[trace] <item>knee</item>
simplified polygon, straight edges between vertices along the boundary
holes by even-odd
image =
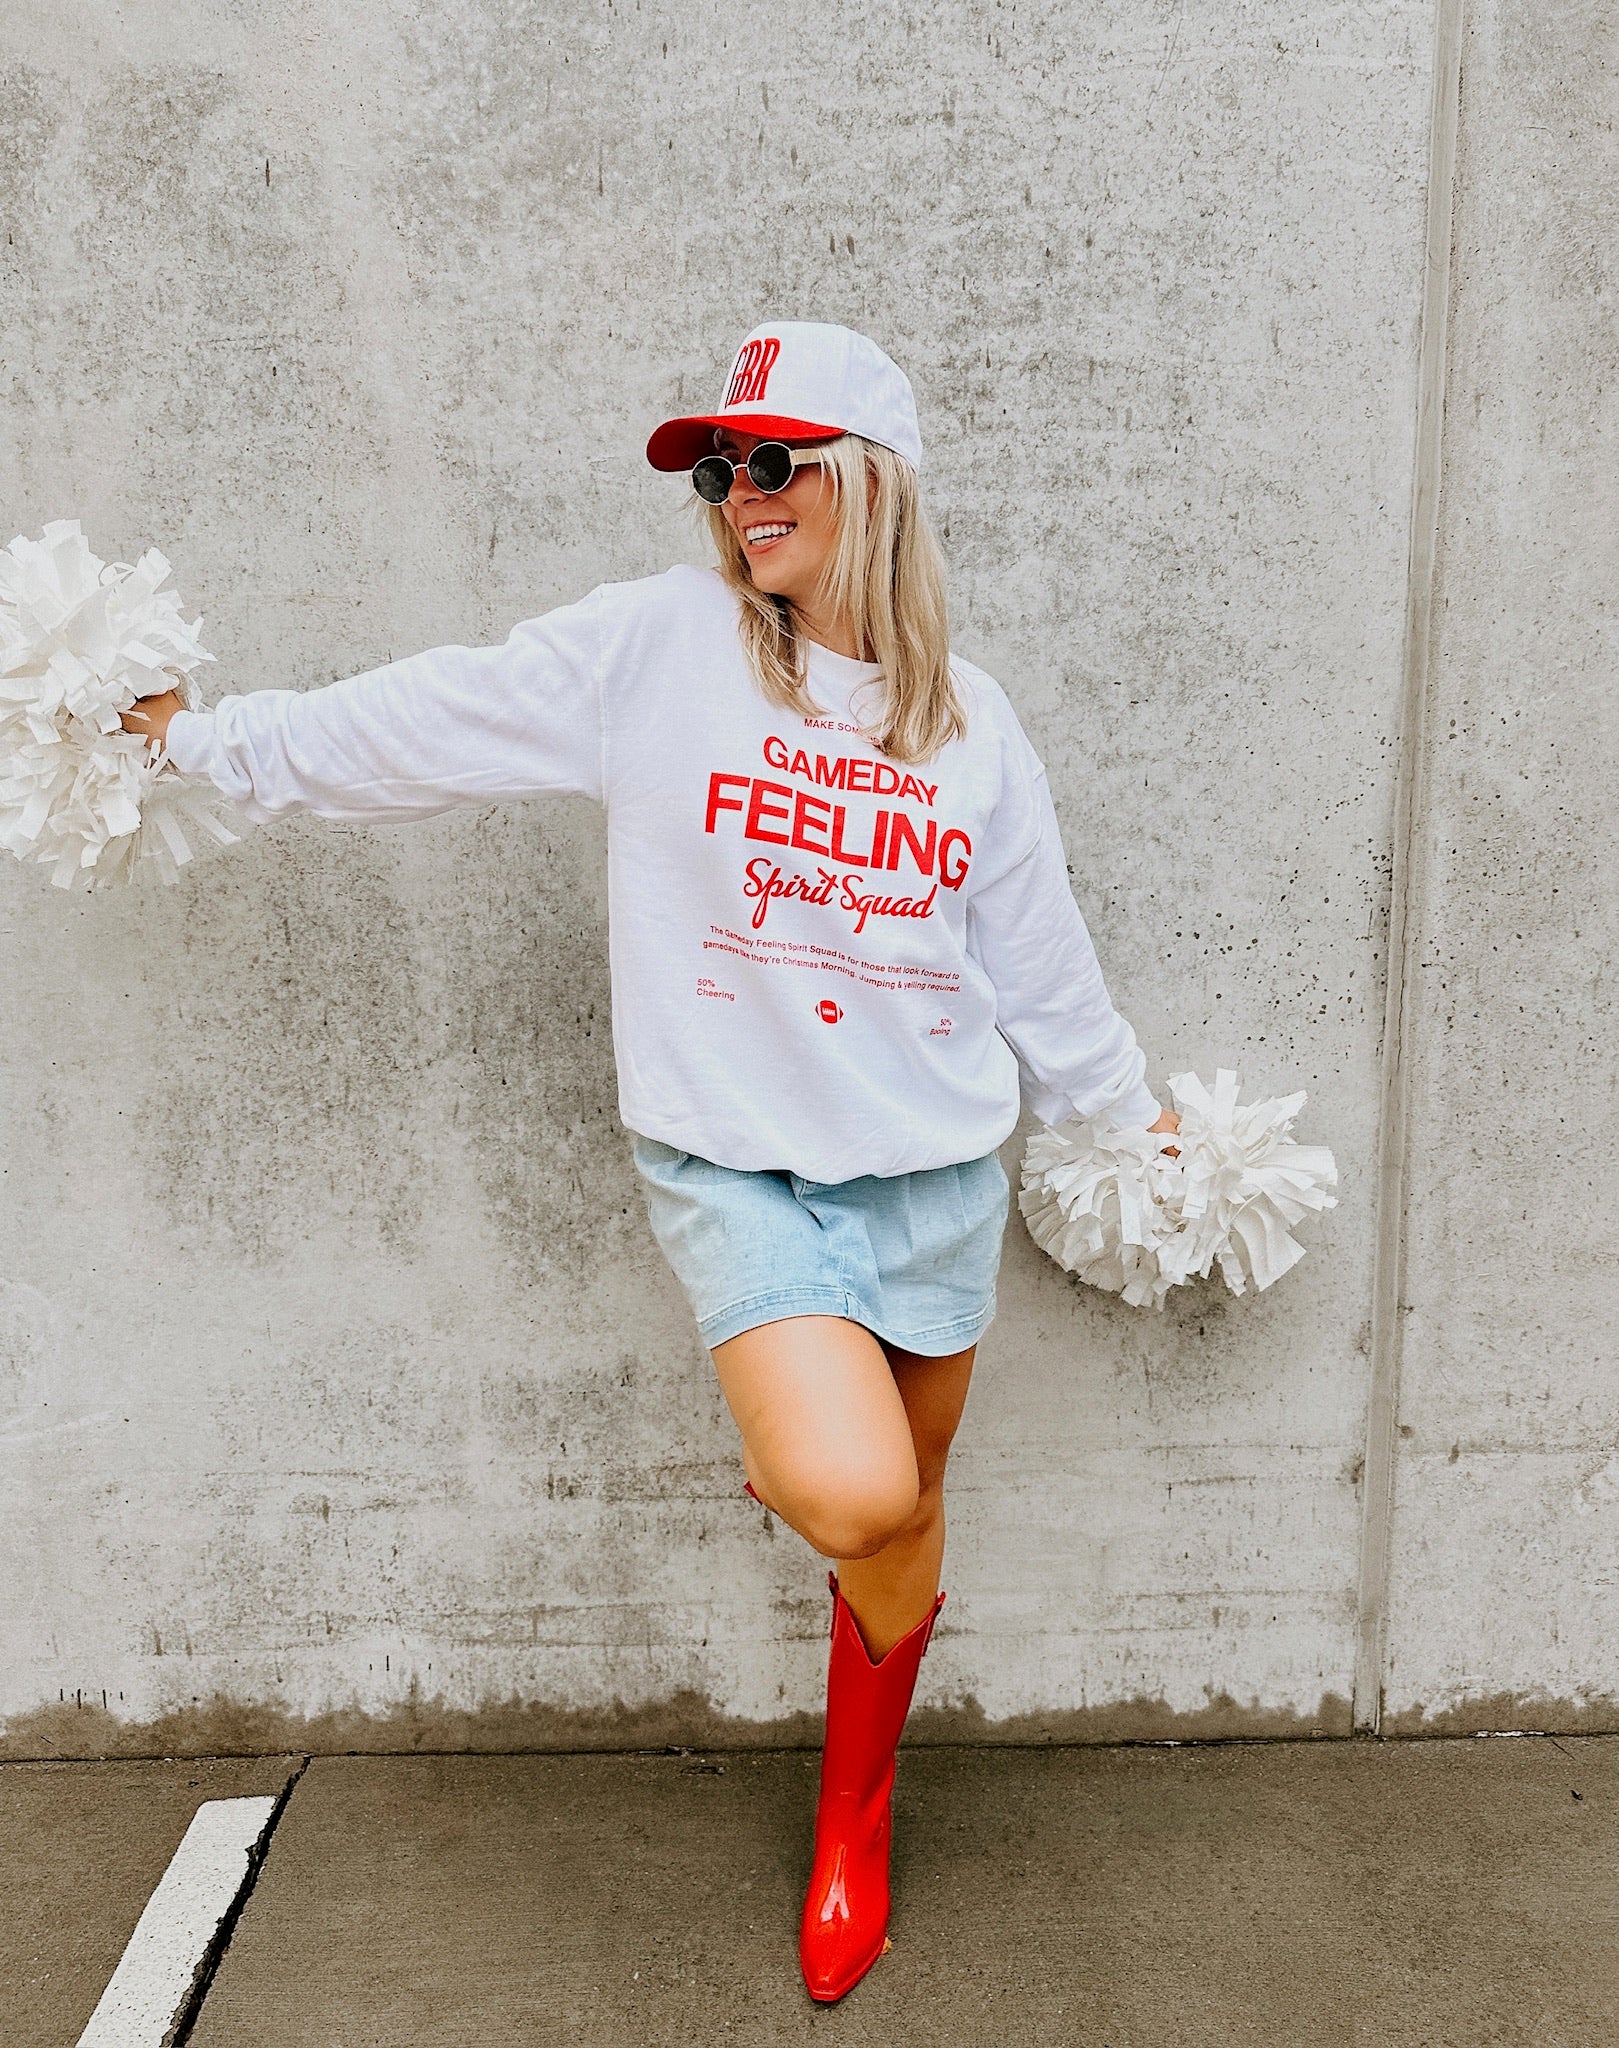
[[[800,1530],[815,1549],[830,1559],[857,1560],[873,1556],[907,1531],[919,1511],[920,1499],[914,1475],[873,1475],[856,1480],[845,1479],[820,1491],[806,1514]]]

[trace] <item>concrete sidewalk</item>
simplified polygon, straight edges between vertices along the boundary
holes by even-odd
[[[297,1782],[190,2040],[195,2048],[498,2048],[511,2044],[872,2043],[894,2048],[1003,2042],[1022,2048],[1343,2048],[1605,2048],[1619,2037],[1619,1737],[1070,1750],[923,1749],[903,1755],[897,1805],[895,1949],[838,2009],[813,2009],[795,1975],[795,1925],[817,1766],[812,1754],[316,1758]],[[7,2048],[71,2044],[197,1800],[285,1783],[281,1764],[0,1766],[0,1959]]]

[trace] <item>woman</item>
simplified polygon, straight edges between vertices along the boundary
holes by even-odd
[[[917,494],[920,441],[910,383],[876,344],[840,326],[775,322],[744,339],[715,412],[665,421],[647,445],[655,469],[692,472],[719,563],[613,586],[517,627],[502,648],[441,648],[309,693],[259,691],[188,713],[171,693],[128,715],[181,773],[207,777],[260,823],[301,811],[348,821],[400,820],[545,791],[585,791],[607,805],[613,1024],[621,1103],[655,1234],[687,1293],[741,1435],[748,1490],[836,1564],[821,1787],[799,1952],[811,1996],[841,1998],[887,1945],[890,1794],[896,1745],[940,1605],[944,1473],[993,1293],[1010,1190],[995,1149],[1014,1131],[1022,1093],[1047,1122],[1074,1112],[1176,1129],[1145,1085],[1143,1053],[1110,1000],[1072,891],[1044,772],[998,685],[949,653],[941,562]]]

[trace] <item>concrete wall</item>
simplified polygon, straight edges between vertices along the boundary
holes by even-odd
[[[1467,0],[1449,362],[1422,861],[1417,890],[1406,1313],[1393,1515],[1387,1718],[1393,1728],[1619,1725],[1619,1409],[1614,1322],[1619,1303],[1619,1189],[1612,1163],[1619,1093],[1613,960],[1619,856],[1619,740],[1613,724],[1619,355],[1614,316],[1619,277],[1619,24],[1589,0],[1545,12],[1506,0]]]
[[[1370,1391],[1398,1362],[1373,1329],[1383,1033],[1431,135],[1434,0],[1307,14],[1273,5],[1067,0],[979,9],[425,3],[19,0],[0,124],[0,508],[7,533],[77,513],[105,554],[162,543],[219,656],[215,687],[309,686],[440,639],[484,639],[599,580],[702,555],[676,486],[639,466],[646,426],[712,389],[736,334],[770,312],[851,320],[890,344],[917,381],[963,650],[1001,675],[1049,763],[1082,905],[1156,1073],[1236,1064],[1251,1091],[1311,1090],[1306,1133],[1338,1151],[1342,1201],[1273,1295],[1239,1302],[1210,1287],[1147,1317],[1077,1288],[1009,1226],[1001,1298],[957,1455],[947,1618],[925,1667],[919,1733],[1115,1736],[1349,1729]],[[652,1244],[614,1105],[600,815],[554,802],[375,832],[297,823],[260,835],[175,891],[69,899],[21,868],[0,875],[4,1191],[0,1455],[0,1753],[796,1739],[818,1699],[826,1598],[811,1554],[741,1499],[733,1433],[683,1301]],[[1413,1135],[1411,1273],[1386,1675],[1403,1725],[1523,1690],[1558,1703],[1613,1689],[1599,1598],[1538,1590],[1611,1541],[1619,1504],[1594,1267],[1558,1233],[1599,1161],[1611,1070],[1593,1021],[1605,743],[1559,704],[1596,699],[1603,553],[1590,508],[1602,471],[1572,437],[1567,475],[1545,451],[1583,418],[1604,278],[1576,248],[1612,224],[1589,146],[1612,101],[1559,84],[1602,40],[1594,8],[1542,38],[1524,11],[1475,31],[1489,83],[1468,106],[1453,426],[1428,838],[1455,851],[1397,875],[1424,890],[1422,1086]],[[1583,1148],[1509,1186],[1495,1164],[1504,1122],[1517,1144]],[[1500,1260],[1501,1224],[1592,1311]],[[1522,67],[1547,102],[1545,133],[1515,132]],[[1545,219],[1512,218],[1514,179],[1533,171]]]

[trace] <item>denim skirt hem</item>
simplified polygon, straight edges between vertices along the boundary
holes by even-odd
[[[818,1287],[814,1289],[785,1289],[741,1301],[699,1319],[698,1326],[708,1349],[762,1324],[798,1315],[830,1315],[856,1322],[895,1347],[922,1356],[948,1356],[977,1342],[996,1315],[996,1301],[993,1292],[982,1309],[946,1324],[915,1332],[895,1328],[850,1292]]]

